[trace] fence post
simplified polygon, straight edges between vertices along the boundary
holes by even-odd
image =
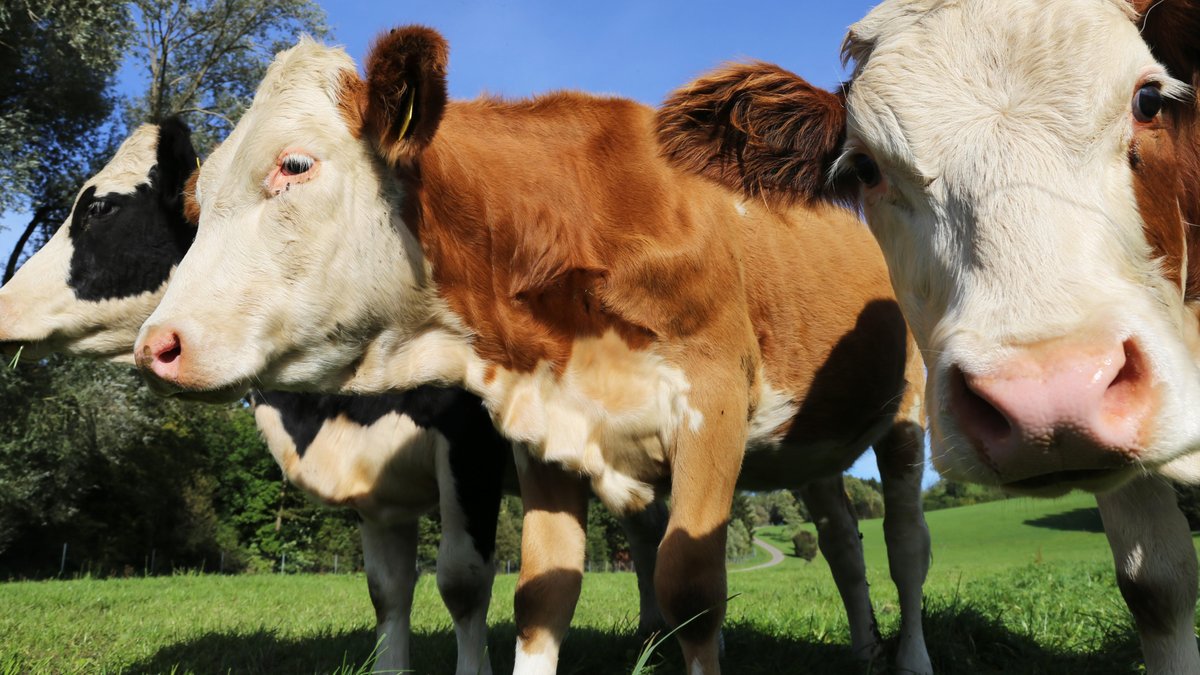
[[[65,571],[65,564],[67,553],[68,548],[68,544],[64,541],[63,546],[61,559],[60,566],[59,577],[62,577]]]
[[[223,567],[224,559],[225,555],[223,551],[220,552],[219,573],[223,574]]]
[[[338,572],[338,556],[339,555],[335,554],[334,559],[334,574],[336,575]]]
[[[280,573],[282,574],[285,573],[286,563],[286,552],[282,553]]]

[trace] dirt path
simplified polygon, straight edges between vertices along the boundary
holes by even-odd
[[[755,537],[752,542],[769,553],[771,557],[769,561],[751,567],[729,570],[730,573],[746,572],[758,570],[775,566],[783,562],[785,557],[781,550],[759,538]]]

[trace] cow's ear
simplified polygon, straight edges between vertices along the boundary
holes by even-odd
[[[1167,67],[1172,76],[1194,86],[1200,85],[1200,0],[1133,0],[1132,4],[1138,16],[1138,25],[1144,39],[1150,47],[1155,57]]]
[[[431,141],[437,129],[447,102],[446,72],[448,60],[448,44],[438,32],[421,26],[409,26],[394,29],[376,39],[367,58],[365,88],[359,93],[362,97],[362,129],[375,145],[382,157],[393,167],[410,165]]]
[[[726,65],[671,94],[657,114],[657,132],[661,148],[668,159],[685,170],[698,173],[749,195],[810,202],[818,200],[843,201],[850,195],[850,186],[829,182],[829,169],[840,153],[845,134],[846,117],[843,92],[833,93],[813,86],[795,74],[771,64],[758,62]]]
[[[159,135],[156,153],[156,184],[161,202],[168,211],[182,211],[184,202],[183,193],[185,185],[199,166],[196,153],[190,139],[191,132],[187,125],[176,117],[168,117],[159,123]]]

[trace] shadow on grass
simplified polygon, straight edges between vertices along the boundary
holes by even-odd
[[[1046,649],[1032,638],[1012,632],[996,619],[966,607],[927,607],[925,619],[926,637],[935,671],[943,675],[1019,673],[1034,675],[1104,675],[1136,672],[1141,656],[1135,636],[1124,633],[1125,626],[1115,626],[1086,654],[1059,653]],[[354,672],[368,659],[375,642],[373,631],[360,631],[300,638],[282,638],[269,631],[262,630],[247,634],[213,633],[165,647],[145,661],[129,665],[128,672],[226,673],[305,673]],[[847,646],[771,633],[758,624],[738,623],[725,625],[725,672],[768,675],[797,672],[824,674],[887,673],[885,664],[866,666],[853,660]],[[634,633],[575,628],[569,634],[560,656],[558,673],[607,675],[630,672],[642,645]],[[417,673],[452,673],[455,666],[455,643],[452,630],[414,634],[412,644],[413,664]],[[489,629],[490,660],[496,673],[511,672],[515,629],[510,622]],[[680,650],[671,639],[651,659],[649,672],[659,675],[684,673]]]
[[[1025,520],[1023,524],[1044,528],[1065,531],[1080,531],[1096,533],[1102,533],[1104,530],[1099,510],[1095,507],[1085,507],[1059,513],[1050,514],[1037,518]]]

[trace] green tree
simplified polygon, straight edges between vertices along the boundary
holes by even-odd
[[[131,58],[146,80],[145,93],[127,102],[126,119],[131,126],[147,121],[158,121],[171,115],[181,115],[191,124],[198,150],[204,154],[228,134],[249,103],[273,56],[294,44],[302,32],[320,39],[328,35],[324,11],[312,0],[134,0],[130,3],[138,29]]]
[[[752,540],[750,532],[742,520],[735,519],[730,522],[727,530],[726,553],[727,559],[734,560],[738,560],[743,559],[750,555],[752,548]]]
[[[115,147],[104,128],[113,115],[115,99],[109,92],[129,34],[128,9],[123,3],[100,0],[10,0],[0,5],[0,71],[5,77],[0,92],[0,178],[0,212],[24,212],[30,217],[5,265],[4,281],[12,276],[29,241],[39,244],[65,219],[79,185]]]
[[[521,535],[523,511],[520,499],[512,496],[503,496],[497,526],[495,554],[494,558],[498,565],[505,566],[509,563],[513,564],[514,569],[520,565],[521,555]]]
[[[851,476],[844,476],[844,484],[847,496],[859,520],[884,517],[884,505],[881,487],[878,481],[874,479],[861,479]]]
[[[810,562],[815,558],[818,552],[818,542],[816,536],[806,530],[798,530],[792,537],[795,556]]]
[[[1009,497],[998,487],[941,479],[923,493],[923,507],[925,511],[929,511],[1001,500]]]

